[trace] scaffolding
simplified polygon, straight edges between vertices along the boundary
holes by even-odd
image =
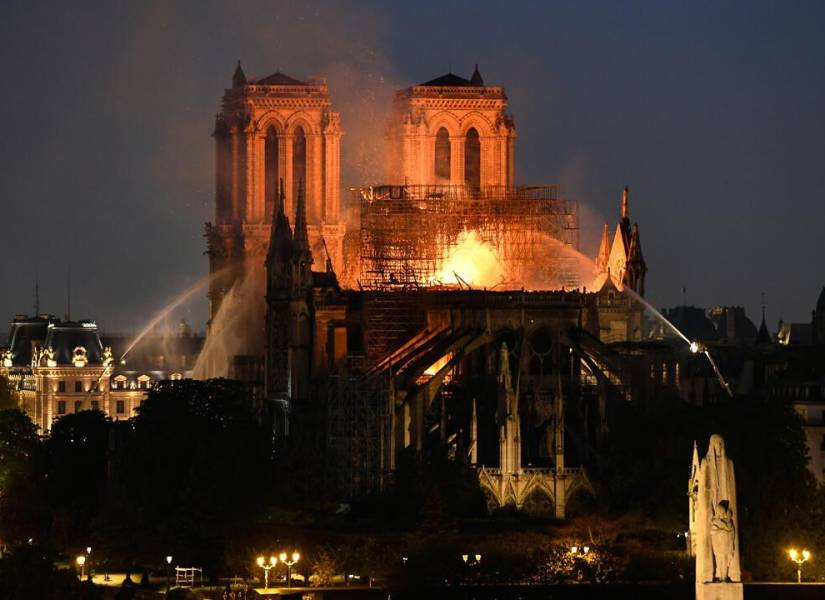
[[[575,202],[559,198],[557,186],[531,186],[510,188],[490,186],[479,189],[457,185],[387,186],[353,189],[360,209],[360,285],[367,290],[401,290],[442,285],[441,276],[445,262],[465,234],[471,232],[483,243],[494,249],[505,273],[505,279],[497,285],[497,289],[552,289],[579,287],[574,255],[566,250],[578,248],[578,208]]]
[[[360,369],[355,368],[331,377],[327,400],[327,441],[330,451],[329,471],[335,491],[342,498],[350,499],[372,495],[381,491],[387,459],[383,454],[389,451],[387,437],[389,386],[390,373],[368,378],[359,373]]]

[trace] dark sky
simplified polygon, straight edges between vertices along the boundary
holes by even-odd
[[[658,307],[679,304],[686,285],[688,304],[742,304],[758,323],[761,291],[766,294],[769,320],[808,320],[825,276],[825,2],[781,2],[383,2],[41,2],[5,0],[0,11],[3,134],[0,144],[2,227],[0,246],[0,319],[32,310],[34,281],[39,277],[42,310],[64,314],[67,271],[71,265],[73,316],[95,318],[107,331],[132,329],[207,272],[202,231],[213,212],[212,122],[238,57],[251,77],[280,69],[298,78],[326,76],[345,129],[343,183],[350,185],[376,178],[381,127],[391,90],[453,71],[468,77],[477,61],[487,82],[505,85],[517,126],[517,178],[520,183],[562,183],[568,196],[581,202],[582,250],[593,255],[602,221],[616,222],[621,187],[631,186],[631,218],[638,220],[648,268],[648,297]],[[206,313],[202,299],[182,311],[200,328]]]

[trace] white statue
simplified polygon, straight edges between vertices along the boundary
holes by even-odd
[[[741,584],[740,550],[738,540],[738,520],[734,466],[726,454],[723,437],[715,434],[711,436],[707,455],[700,462],[698,472],[693,475],[695,495],[691,500],[695,521],[692,527],[695,546],[697,598],[724,597],[706,587],[706,584],[726,584],[725,598],[742,597]]]

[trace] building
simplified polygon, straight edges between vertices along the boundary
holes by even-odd
[[[154,383],[163,379],[181,379],[192,372],[181,366],[193,363],[203,338],[180,334],[177,343],[154,336],[141,341],[129,355],[129,361],[117,359],[130,344],[124,337],[101,338],[95,323],[87,320],[65,321],[46,314],[32,317],[18,314],[12,322],[7,345],[2,351],[1,373],[6,376],[17,393],[20,406],[43,433],[49,431],[54,420],[64,415],[85,410],[100,410],[113,419],[125,419],[132,416]]]
[[[477,67],[469,80],[451,73],[396,92],[393,105],[393,114],[387,128],[387,143],[386,183],[393,184],[412,183],[422,185],[466,185],[472,188],[493,187],[509,188],[515,185],[515,167],[514,154],[516,133],[513,118],[507,112],[507,99],[503,87],[486,85]]]

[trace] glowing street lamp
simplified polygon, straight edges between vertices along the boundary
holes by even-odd
[[[789,556],[791,560],[797,564],[797,579],[798,583],[801,583],[801,579],[802,567],[803,563],[810,559],[811,555],[809,551],[804,549],[800,552],[795,549],[791,549],[789,552]]]
[[[275,567],[279,559],[273,555],[274,556],[270,556],[268,565],[265,561],[264,556],[258,556],[257,561],[257,565],[264,570],[265,580],[265,584],[264,589],[268,589],[269,575],[269,570]]]
[[[166,563],[166,590],[168,595],[170,585],[170,577],[171,563],[173,559],[173,555],[168,555],[165,557]]]
[[[82,580],[84,576],[84,566],[86,562],[86,556],[84,555],[80,555],[76,557],[76,561],[77,565],[80,567],[80,579]]]
[[[287,579],[288,587],[291,587],[291,569],[293,565],[297,563],[300,559],[300,554],[297,552],[293,552],[289,558],[286,552],[282,552],[280,555],[281,562],[287,566]],[[287,559],[291,558],[291,560]]]
[[[478,566],[480,563],[482,558],[482,554],[476,554],[472,555],[466,554],[462,554],[461,557],[466,566]]]

